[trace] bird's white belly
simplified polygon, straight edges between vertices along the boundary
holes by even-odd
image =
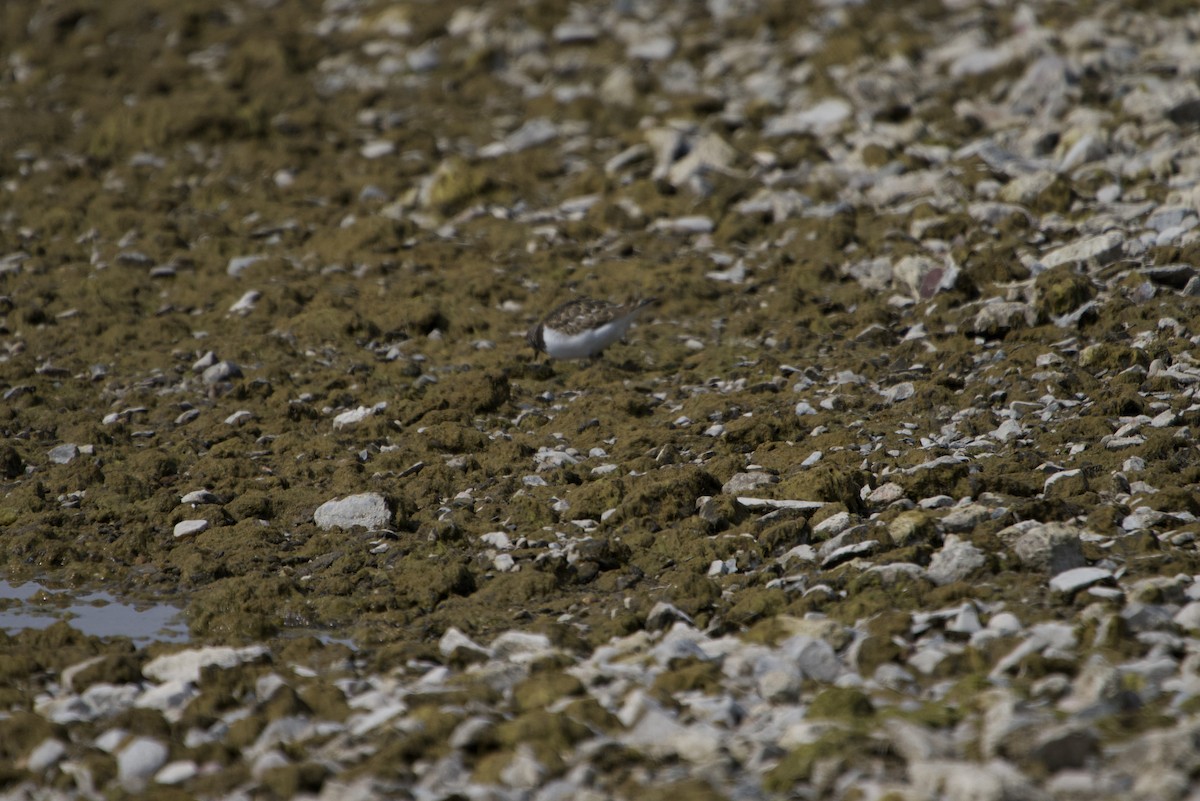
[[[567,335],[549,328],[543,328],[543,339],[545,351],[550,357],[558,359],[575,359],[591,357],[622,337],[632,322],[632,315],[625,318],[612,321],[596,329],[588,330],[575,334]]]

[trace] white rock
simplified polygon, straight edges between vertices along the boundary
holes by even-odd
[[[1179,609],[1172,619],[1180,628],[1187,632],[1195,632],[1200,631],[1200,601],[1192,601]]]
[[[220,498],[206,489],[192,491],[181,497],[180,503],[191,505],[216,504],[222,503]]]
[[[237,277],[249,267],[261,260],[267,257],[263,255],[251,255],[231,258],[227,267],[227,274],[233,277]]]
[[[609,73],[601,84],[599,90],[600,98],[605,104],[617,107],[629,107],[635,102],[638,94],[635,78],[632,70],[626,64],[618,64]]]
[[[372,416],[377,412],[375,407],[358,406],[357,408],[343,412],[335,416],[332,422],[333,430],[340,430],[354,425]]]
[[[288,766],[290,762],[284,753],[277,749],[272,748],[260,751],[252,759],[250,770],[252,776],[259,781],[268,771]]]
[[[441,56],[439,50],[439,42],[432,40],[415,47],[407,53],[405,60],[411,70],[417,73],[426,72],[437,68],[441,62]]]
[[[1064,172],[1070,171],[1083,164],[1103,158],[1107,152],[1107,148],[1103,140],[1095,134],[1088,133],[1078,139],[1065,154],[1060,162],[1059,169]]]
[[[455,728],[448,741],[449,745],[453,748],[460,749],[473,746],[484,741],[486,736],[495,729],[495,724],[490,718],[480,715],[476,715],[466,719]]]
[[[660,600],[652,608],[646,618],[645,628],[650,631],[662,630],[675,623],[681,621],[687,624],[692,624],[692,618],[672,604]]]
[[[481,542],[492,548],[499,550],[508,550],[512,548],[513,544],[507,533],[500,531],[496,531],[483,534],[480,537]]]
[[[459,649],[465,649],[485,657],[490,657],[492,652],[475,642],[455,626],[450,626],[439,640],[439,651],[445,656],[449,656]]]
[[[255,697],[259,703],[263,703],[271,699],[277,691],[287,686],[287,682],[283,677],[276,673],[270,673],[259,677],[255,683]]]
[[[1049,268],[1072,262],[1087,262],[1093,260],[1102,265],[1108,264],[1119,256],[1126,237],[1116,231],[1110,231],[1103,234],[1078,241],[1056,249],[1042,257],[1041,261],[1044,267]]]
[[[227,425],[234,426],[240,426],[254,419],[254,414],[247,410],[239,410],[226,417],[223,422]]]
[[[926,572],[930,580],[940,586],[965,579],[973,572],[986,564],[987,558],[983,551],[968,542],[961,540],[955,535],[951,534],[946,537],[943,547],[932,557]]]
[[[878,549],[880,543],[876,540],[866,540],[861,542],[847,544],[829,551],[822,560],[822,567],[828,568],[859,556],[866,556]]]
[[[715,133],[709,133],[693,143],[689,152],[673,163],[667,171],[667,179],[673,186],[681,188],[699,178],[709,171],[725,172],[733,163],[738,153],[725,140]],[[737,270],[740,263],[743,277],[745,272],[744,263],[740,260],[731,269]],[[741,283],[740,279],[733,283]],[[714,277],[709,272],[708,277]]]
[[[749,508],[768,507],[778,509],[788,509],[813,510],[821,508],[825,505],[824,502],[813,501],[757,498],[745,496],[737,496],[738,503]]]
[[[154,781],[159,784],[170,785],[180,784],[198,775],[199,771],[197,764],[191,760],[179,760],[164,765],[154,776]]]
[[[1167,427],[1175,424],[1177,417],[1175,413],[1169,409],[1161,412],[1152,419],[1150,423],[1152,427],[1159,428]]]
[[[255,307],[262,294],[259,290],[248,290],[233,304],[229,308],[228,313],[244,316],[250,313]]]
[[[408,707],[402,702],[397,700],[388,700],[373,708],[364,714],[351,716],[347,723],[347,729],[353,736],[361,736],[370,732],[406,712]]]
[[[195,535],[200,533],[207,529],[209,525],[209,521],[205,519],[182,520],[174,526],[173,531],[174,537],[179,538]]]
[[[371,160],[390,155],[395,151],[395,146],[393,142],[386,140],[374,140],[364,144],[360,149],[360,154],[364,158]]]
[[[1025,428],[1017,421],[1012,419],[1008,419],[990,433],[990,437],[1001,443],[1006,443],[1010,440],[1025,434]]]
[[[553,651],[553,647],[548,637],[544,635],[518,631],[508,631],[501,634],[492,641],[491,648],[497,658],[515,661],[525,661]]]
[[[683,725],[656,703],[643,698],[641,714],[628,732],[617,738],[624,744],[658,757],[676,756],[696,764],[706,764],[716,757],[719,752],[723,739],[719,731],[710,724],[694,722]]]
[[[544,118],[535,118],[527,121],[514,131],[500,141],[489,144],[480,149],[479,156],[483,158],[494,158],[505,155],[515,153],[550,142],[558,136],[559,132],[558,128],[551,120]]]
[[[522,743],[517,746],[516,752],[507,766],[501,770],[499,779],[506,785],[521,790],[531,790],[537,787],[542,783],[546,770],[536,758],[529,744]]]
[[[39,704],[36,708],[40,713],[56,722],[62,723],[110,717],[130,708],[139,692],[139,686],[131,684],[115,685],[104,683],[97,683],[90,686],[81,696],[53,700],[50,710],[42,711]]]
[[[1059,593],[1070,594],[1102,581],[1110,580],[1113,576],[1111,571],[1096,567],[1078,567],[1055,575],[1049,582],[1051,590]]]
[[[841,533],[847,529],[853,524],[853,520],[849,512],[842,511],[829,516],[813,527],[813,532],[826,539],[831,538]]]
[[[876,507],[888,505],[905,497],[905,492],[902,486],[894,482],[888,482],[870,491],[867,495],[865,499],[869,505]]]
[[[765,700],[773,702],[781,702],[794,701],[798,696],[803,686],[803,679],[802,675],[792,670],[783,668],[779,669],[769,669],[760,676],[757,681],[758,692]]]
[[[1046,780],[1045,789],[1053,799],[1085,799],[1116,798],[1130,792],[1128,786],[1121,786],[1119,774],[1102,774],[1094,770],[1087,769],[1075,770],[1068,769],[1055,773]]]
[[[1067,654],[1076,645],[1076,637],[1074,627],[1064,623],[1040,623],[1031,627],[1025,640],[997,662],[991,674],[994,678],[1017,666],[1029,654],[1055,650],[1061,656]]]
[[[168,748],[157,740],[146,737],[136,737],[117,753],[118,779],[123,787],[130,792],[139,792],[165,763],[169,753]]]
[[[881,393],[886,401],[889,405],[897,403],[915,396],[915,385],[911,382],[901,382],[890,387]]]
[[[740,284],[744,282],[747,274],[746,264],[744,259],[738,259],[732,266],[724,270],[715,270],[706,272],[706,277],[712,280],[720,281],[735,284]],[[701,347],[692,349],[702,349],[703,343],[696,341]]]
[[[129,732],[125,729],[121,728],[113,728],[105,731],[92,741],[92,745],[96,748],[108,754],[114,754],[124,744],[128,737]]]
[[[715,226],[711,218],[703,215],[694,215],[676,218],[665,218],[654,221],[649,227],[650,232],[662,232],[682,234],[703,234],[712,232]]]
[[[1072,684],[1070,695],[1060,701],[1058,705],[1059,709],[1070,714],[1078,713],[1099,703],[1117,698],[1122,691],[1123,680],[1122,673],[1110,664],[1100,654],[1093,654],[1084,661],[1082,668]]]
[[[556,25],[551,33],[556,42],[562,44],[573,44],[590,43],[596,41],[600,35],[600,29],[595,25],[588,22],[567,20]]]
[[[180,426],[185,425],[191,422],[200,416],[201,413],[199,409],[191,408],[192,409],[187,409],[174,418],[174,424]]]
[[[1132,513],[1124,517],[1121,522],[1121,528],[1129,533],[1140,529],[1151,528],[1161,523],[1169,517],[1164,513],[1145,506],[1141,506],[1134,509]]]
[[[317,729],[312,720],[306,715],[292,715],[278,718],[270,722],[261,733],[255,742],[247,751],[251,753],[263,753],[279,745],[285,745],[303,742],[311,737],[316,733]]]
[[[1013,60],[1016,55],[1015,48],[1005,46],[995,47],[978,46],[963,48],[949,66],[949,74],[957,78],[972,75],[976,75],[1000,69]]]
[[[795,667],[805,676],[821,682],[831,683],[837,679],[845,670],[832,646],[824,640],[803,635],[796,635],[785,640],[780,646],[782,653],[794,661]]]
[[[220,361],[205,369],[201,375],[203,383],[210,385],[228,381],[242,376],[242,372],[240,366],[233,362],[229,361]]]
[[[933,757],[946,755],[950,750],[949,745],[937,733],[918,724],[899,718],[892,717],[884,721],[883,726],[896,753],[906,762],[927,760]],[[880,677],[877,670],[876,681]],[[889,668],[898,667],[889,664]]]
[[[138,708],[149,708],[161,710],[165,718],[173,722],[180,719],[186,706],[200,693],[192,681],[180,679],[176,679],[148,687],[134,702],[134,706]]]
[[[68,464],[78,456],[80,452],[78,446],[72,443],[57,446],[49,451],[47,455],[49,460],[53,463],[58,464]]]
[[[391,513],[384,497],[377,493],[363,493],[329,501],[318,507],[314,513],[314,521],[320,529],[362,527],[372,530],[385,528],[391,523]]]
[[[829,98],[801,110],[776,116],[768,120],[763,134],[768,137],[789,136],[810,132],[820,135],[834,133],[851,117],[852,109],[849,103],[839,98]]]
[[[33,773],[40,773],[57,764],[67,753],[66,747],[60,740],[53,738],[47,738],[31,750],[25,761],[25,768]]]
[[[671,57],[677,47],[674,39],[667,36],[653,36],[631,43],[627,48],[626,57],[630,59],[638,59],[648,61],[662,61]]]
[[[986,335],[995,335],[1008,330],[1033,327],[1037,320],[1037,312],[1031,304],[1017,301],[996,301],[985,303],[969,324],[970,330],[974,333]]]
[[[146,664],[142,669],[143,675],[152,680],[162,682],[177,680],[198,682],[201,668],[214,665],[224,668],[230,668],[245,662],[257,660],[267,653],[266,647],[259,645],[240,648],[214,646],[187,650],[158,657]]]
[[[193,372],[200,373],[217,363],[218,359],[214,351],[210,350],[206,352],[192,364],[191,368]]]
[[[948,655],[944,649],[935,646],[923,644],[918,651],[906,660],[906,664],[920,673],[926,675],[931,675],[936,668]]]
[[[1058,522],[1041,523],[1034,521],[1025,521],[1000,531],[999,535],[1002,540],[1007,540],[1006,531],[1016,536],[1011,548],[1025,566],[1057,573],[1086,565],[1081,545],[1080,530],[1075,526]]]
[[[946,624],[946,628],[948,632],[971,635],[983,629],[975,605],[969,602],[964,602],[957,616]]]
[[[908,774],[917,798],[937,798],[943,801],[1005,801],[1040,797],[1033,785],[1011,764],[1002,760],[992,760],[986,763],[942,760],[930,760],[909,763]]]
[[[761,471],[737,472],[722,486],[722,493],[733,495],[744,494],[762,486],[779,482],[778,476]]]

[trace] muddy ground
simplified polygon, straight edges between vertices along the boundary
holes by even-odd
[[[453,626],[482,643],[514,628],[540,633],[576,657],[644,628],[655,605],[667,601],[703,631],[772,640],[772,621],[820,614],[848,626],[969,600],[1013,610],[1025,623],[1073,618],[1092,599],[1055,595],[1044,571],[1013,558],[997,533],[1020,521],[1070,521],[1099,536],[1081,543],[1085,561],[1119,563],[1124,581],[1200,573],[1189,519],[1132,531],[1121,525],[1136,507],[1200,514],[1200,455],[1190,431],[1200,420],[1187,385],[1150,365],[1192,364],[1195,297],[1180,292],[1198,258],[1194,241],[1152,243],[1134,258],[1081,258],[1044,271],[1032,261],[1087,230],[1099,190],[1121,177],[1127,203],[1171,204],[1190,192],[1153,164],[1134,176],[1065,171],[985,226],[960,197],[869,203],[838,169],[921,170],[940,146],[960,188],[1011,180],[980,154],[957,152],[988,124],[960,107],[962,97],[997,98],[1026,65],[953,76],[866,122],[921,118],[920,149],[813,130],[772,136],[776,105],[706,93],[675,92],[655,63],[632,63],[617,95],[554,93],[555,86],[602,85],[628,55],[615,39],[559,40],[521,50],[522,30],[546,36],[569,14],[565,2],[488,2],[492,23],[461,34],[462,10],[445,3],[15,2],[0,12],[0,575],[52,588],[182,604],[194,645],[268,644],[293,659],[385,672],[415,660],[446,661],[437,641]],[[838,93],[845,70],[935,48],[948,12],[938,3],[849,5],[838,31],[801,56],[786,47],[825,6],[764,3],[722,25],[679,23],[676,58],[701,63],[724,44],[769,29],[784,71],[807,69],[812,104]],[[63,627],[0,636],[3,707],[22,715],[61,669],[100,654],[119,678],[174,647],[82,637]],[[1002,510],[956,533],[988,556],[982,565],[946,583],[865,572],[861,559],[797,565],[780,557],[825,539],[819,524],[842,513],[894,533],[881,541],[865,526],[838,545],[873,540],[869,564],[929,564],[946,540],[936,496]],[[547,310],[572,296],[661,298],[628,337],[592,363],[535,362],[523,334]],[[727,167],[706,172],[701,192],[654,172],[663,157],[651,149],[615,170],[605,164],[660,126],[687,124],[720,137],[733,151]],[[958,272],[909,287],[899,278],[872,284],[851,266],[926,254],[932,237]],[[391,514],[383,530],[318,528],[313,512],[329,499],[378,492]],[[1044,409],[1048,396],[1068,403],[970,460],[932,462],[997,429],[1021,403]],[[737,211],[766,184],[800,191],[819,215]],[[943,663],[938,676],[979,682],[997,655],[981,652]],[[1176,413],[1127,448],[1104,447],[1126,419]],[[1084,74],[1075,100],[1123,120],[1119,98]],[[488,151],[530,120],[548,120],[555,133],[545,143]],[[826,502],[817,510],[749,508],[736,496]],[[990,297],[1027,304],[998,322],[979,313]],[[865,671],[904,654],[886,643],[859,665]],[[744,472],[772,476],[750,490],[721,489]],[[751,265],[740,283],[710,276],[742,259]],[[1144,459],[1143,492],[1129,486],[1129,458]],[[1182,264],[1181,278],[1141,275],[1137,269]],[[1057,669],[1047,658],[1021,674],[1027,684]],[[511,560],[499,560],[490,532],[507,533]],[[517,62],[541,94],[506,78]],[[984,22],[1014,26],[1009,11],[986,9]],[[374,412],[347,426],[333,418],[362,406]],[[814,593],[777,581],[802,571]],[[176,537],[177,523],[201,519],[203,531]],[[1072,23],[1047,11],[1040,22],[1060,32]],[[201,504],[180,501],[198,489],[216,496]],[[899,494],[868,497],[889,482]]]

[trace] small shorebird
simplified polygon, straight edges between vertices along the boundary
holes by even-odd
[[[552,311],[528,333],[527,340],[536,352],[544,352],[552,359],[579,359],[597,356],[607,347],[622,338],[638,314],[648,306],[657,302],[655,297],[622,305],[586,298],[579,298],[562,304]]]

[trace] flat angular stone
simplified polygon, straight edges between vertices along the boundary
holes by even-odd
[[[1110,580],[1113,576],[1112,572],[1103,568],[1091,567],[1078,567],[1060,573],[1052,578],[1049,583],[1051,590],[1066,594],[1070,594],[1100,582]]]
[[[373,530],[384,528],[391,522],[391,513],[383,496],[376,493],[363,493],[329,501],[321,505],[314,513],[314,521],[318,527],[327,530],[331,528],[351,528],[357,526]]]

